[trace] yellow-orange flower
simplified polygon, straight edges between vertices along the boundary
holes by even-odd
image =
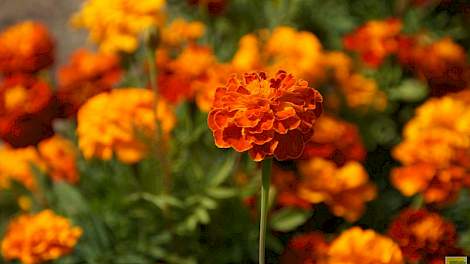
[[[82,233],[82,229],[72,225],[68,219],[57,215],[53,212],[49,210],[45,210],[35,214],[30,215],[28,214],[22,215],[11,221],[8,227],[5,235],[2,241],[2,255],[7,260],[19,260],[25,264],[38,264],[53,260],[70,253],[77,243]]]
[[[308,87],[308,83],[303,80],[296,80],[292,75],[280,70],[275,76],[270,78],[264,72],[252,73],[246,73],[242,76],[234,75],[230,78],[225,87],[221,87],[216,90],[215,98],[208,119],[208,124],[214,135],[216,145],[221,148],[233,148],[239,152],[248,151],[255,161],[261,161],[266,157],[273,156],[279,160],[295,159],[301,157],[305,145],[311,138],[316,120],[320,115],[322,110],[322,97],[315,89]]]
[[[375,20],[369,21],[354,32],[344,37],[344,45],[346,49],[355,51],[359,53],[363,61],[368,65],[372,67],[377,67],[381,64],[385,57],[397,51],[399,46],[398,43],[398,36],[402,28],[402,24],[400,20],[392,18],[382,21]]]
[[[96,53],[83,49],[79,49],[71,55],[70,63],[60,68],[58,74],[58,83],[59,87],[57,92],[57,96],[62,106],[66,116],[71,116],[75,115],[81,105],[88,99],[95,95],[105,91],[109,91],[117,83],[121,77],[122,73],[118,56],[111,54]]]
[[[452,223],[445,220],[438,214],[430,212],[424,209],[405,209],[391,224],[389,230],[389,236],[398,243],[402,251],[405,258],[412,263],[423,262],[421,263],[444,264],[444,260],[445,256],[462,255],[462,250],[457,247],[457,235],[455,227]]]
[[[44,140],[39,143],[38,148],[39,153],[47,168],[48,174],[53,180],[62,180],[66,181],[70,183],[76,183],[79,178],[76,162],[77,155],[75,147],[72,142],[60,136],[56,135],[48,139]]]
[[[431,99],[417,109],[415,117],[404,127],[404,140],[392,152],[394,157],[402,163],[404,167],[393,169],[392,174],[392,183],[405,195],[409,196],[419,193],[423,193],[425,201],[429,203],[443,203],[451,201],[455,198],[461,188],[465,186],[470,186],[469,174],[470,162],[470,104],[456,96],[448,96],[438,99]]]
[[[354,227],[345,231],[331,243],[328,254],[329,256],[329,263],[334,264],[403,264],[404,262],[401,251],[398,245],[393,242],[390,238],[379,234],[372,230],[363,230],[358,227]]]
[[[167,104],[163,101],[154,102],[154,95],[150,90],[135,88],[117,89],[110,92],[97,95],[86,102],[80,109],[77,116],[77,120],[78,124],[77,131],[79,142],[79,147],[87,159],[95,157],[106,160],[110,160],[114,153],[119,160],[128,163],[134,163],[144,158],[148,148],[142,137],[152,138],[155,134],[156,124],[158,122],[164,134],[168,134],[174,126],[176,121],[173,113]]]
[[[247,34],[242,37],[239,42],[239,46],[237,51],[233,57],[231,63],[235,69],[241,72],[251,71],[254,70],[258,70],[262,68],[261,54],[260,50],[261,46],[260,42],[255,34]]]
[[[32,166],[36,166],[39,169],[45,171],[45,165],[38,154],[35,148],[33,147],[14,149],[4,145],[0,147],[0,188],[8,188],[13,180],[20,183],[30,190],[34,190],[36,186],[35,176],[32,170]]]
[[[193,88],[196,93],[196,98],[195,96],[196,103],[200,110],[204,112],[209,112],[213,102],[216,89],[219,87],[223,87],[233,72],[233,66],[226,64],[216,64],[208,69],[204,78],[201,78],[193,82]]]
[[[191,21],[189,22],[181,18],[177,18],[171,22],[171,24],[166,27],[162,28],[161,39],[164,45],[174,46],[178,46],[183,44],[186,42],[193,42],[200,38],[204,34],[205,30],[205,26],[202,22],[196,21]]]
[[[83,5],[81,10],[71,19],[74,26],[90,30],[90,39],[100,45],[100,49],[104,52],[109,52],[113,53],[122,51],[130,53],[135,51],[139,45],[138,40],[139,34],[150,28],[163,24],[164,18],[163,13],[166,0],[142,0],[138,1],[126,0],[86,0]]]
[[[54,43],[52,38],[45,26],[37,22],[30,21],[26,21],[9,27],[0,34],[0,72],[7,73],[34,73],[51,65],[54,60]]]
[[[307,161],[303,161],[298,164],[299,171],[302,177],[299,189],[299,196],[305,200],[315,203],[319,203],[323,202],[327,204],[335,215],[342,217],[349,221],[355,221],[361,216],[365,209],[365,203],[375,198],[376,194],[376,188],[368,179],[368,174],[360,163],[352,161],[347,163],[341,167],[337,167],[334,162],[318,158],[314,158]]]

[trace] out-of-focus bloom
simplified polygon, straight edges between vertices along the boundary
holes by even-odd
[[[18,206],[21,210],[26,211],[30,211],[30,210],[32,206],[32,202],[31,198],[25,195],[21,195],[17,200]]]
[[[277,166],[273,166],[272,177],[272,184],[276,190],[276,205],[280,207],[295,207],[305,209],[310,209],[312,206],[310,202],[301,198],[298,194],[298,189],[300,181],[300,177],[295,174],[294,171],[286,170],[282,169]]]
[[[106,160],[110,160],[114,153],[119,160],[128,163],[133,163],[143,159],[148,149],[145,138],[152,139],[155,134],[156,124],[158,122],[164,134],[167,135],[174,126],[176,121],[173,113],[167,104],[163,101],[154,102],[154,94],[150,90],[135,88],[117,89],[110,92],[97,95],[88,100],[80,109],[77,116],[78,125],[77,130],[79,141],[79,147],[87,159],[94,157]]]
[[[329,246],[324,237],[323,234],[316,232],[312,232],[310,233],[304,234],[296,236],[290,240],[280,259],[280,264],[327,264],[326,260],[328,252]]]
[[[54,44],[53,40],[45,26],[39,23],[31,21],[26,21],[12,26],[8,28],[0,34],[0,72],[7,73],[34,73],[51,65],[54,60]]]
[[[315,89],[308,87],[308,83],[303,80],[296,80],[292,75],[280,70],[274,77],[270,78],[263,72],[253,73],[246,73],[242,76],[234,74],[229,80],[225,87],[221,87],[216,90],[215,98],[208,119],[209,127],[213,133],[216,145],[221,148],[233,148],[239,152],[249,152],[253,160],[260,161],[266,157],[273,156],[279,160],[295,159],[301,156],[306,143],[311,139],[315,122],[322,112],[322,97]]]
[[[260,42],[255,34],[247,34],[242,37],[239,42],[239,46],[237,51],[234,55],[231,63],[235,69],[242,72],[256,70],[258,70],[262,68],[261,54],[260,50],[261,46]]]
[[[361,216],[365,209],[365,203],[374,199],[376,195],[376,189],[374,185],[368,181],[368,174],[360,163],[354,161],[348,162],[343,167],[337,167],[334,162],[319,158],[315,158],[310,160],[300,162],[298,166],[302,179],[299,188],[299,196],[304,199],[313,203],[319,203],[323,202],[327,204],[335,215],[342,217],[351,222],[355,221]]]
[[[49,86],[43,81],[32,76],[22,75],[15,75],[4,79],[0,86],[0,138],[15,147],[22,147],[36,144],[41,140],[50,136],[53,134],[52,125],[52,121],[56,114],[56,109],[51,90]]]
[[[18,217],[10,222],[5,235],[2,241],[2,255],[7,260],[19,260],[25,264],[38,264],[53,260],[70,253],[77,243],[83,232],[81,228],[72,225],[68,219],[57,215],[53,212],[49,210],[44,210],[39,213],[30,215],[26,214]]]
[[[400,247],[392,241],[392,239],[377,233],[372,230],[363,230],[358,227],[354,227],[345,231],[331,243],[328,254],[329,256],[329,263],[334,264],[403,264],[404,262]]]
[[[428,211],[424,209],[405,209],[391,224],[389,230],[390,237],[395,240],[401,248],[404,256],[407,260],[413,263],[421,262],[435,264],[444,264],[444,256],[462,255],[462,250],[456,247],[457,239],[456,231],[454,225],[450,222],[448,222],[439,215]]]
[[[188,0],[188,3],[192,5],[200,5],[206,7],[209,13],[210,14],[215,15],[219,15],[223,13],[225,9],[228,4],[229,0]]]
[[[195,96],[196,103],[200,110],[204,112],[209,112],[213,102],[216,89],[224,86],[226,82],[234,71],[230,65],[224,64],[216,64],[207,70],[205,77],[197,80],[193,84],[193,88],[196,93],[196,98]]]
[[[71,116],[75,115],[79,108],[86,100],[99,93],[111,90],[112,86],[116,84],[120,80],[122,73],[118,56],[111,54],[94,53],[83,49],[78,49],[72,56],[69,64],[59,69],[58,76],[58,82],[59,88],[57,92],[57,96],[64,109],[63,110],[67,116]]]
[[[205,30],[205,26],[202,22],[196,21],[191,21],[189,22],[181,18],[176,18],[178,19],[173,20],[169,26],[162,28],[161,39],[164,45],[174,46],[178,46],[183,44],[186,42],[193,42],[200,38],[204,34]]]
[[[5,145],[0,147],[0,188],[9,188],[11,181],[16,181],[20,183],[30,190],[34,190],[36,186],[35,177],[32,170],[32,166],[36,166],[39,170],[45,171],[45,165],[34,147],[30,147],[18,149],[13,149]]]
[[[41,141],[38,146],[39,153],[42,159],[46,165],[49,176],[54,180],[62,180],[66,181],[70,183],[76,183],[79,178],[78,172],[76,164],[76,159],[77,155],[75,147],[72,142],[60,136],[56,135],[48,139]]]
[[[378,67],[387,56],[394,53],[398,50],[398,36],[402,28],[402,24],[400,20],[392,18],[382,21],[373,20],[368,22],[349,35],[345,36],[343,42],[346,49],[358,52],[364,62],[371,67]]]
[[[164,20],[164,16],[165,0],[143,0],[139,1],[125,0],[86,0],[83,5],[82,10],[73,16],[72,23],[76,27],[89,29],[90,35],[90,39],[100,45],[100,49],[104,52],[116,53],[121,51],[130,53],[135,51],[138,46],[138,38],[141,33],[150,28],[162,25]]]
[[[407,37],[405,36],[400,39],[400,47],[398,55],[400,62],[409,68],[419,76],[427,81],[431,89],[431,94],[437,96],[441,96],[450,92],[458,91],[468,87],[470,84],[470,66],[467,62],[467,57],[464,49],[456,43],[450,38],[443,38],[434,42],[430,43],[425,36]]]
[[[358,129],[354,124],[341,120],[329,115],[324,115],[318,119],[315,131],[311,141],[307,145],[304,151],[302,158],[307,159],[315,157],[319,157],[334,161],[337,165],[342,166],[348,161],[363,161],[366,155],[366,151],[363,145]]]
[[[469,172],[470,164],[470,104],[463,100],[459,100],[458,96],[448,96],[438,99],[431,99],[418,108],[415,116],[404,128],[404,140],[392,152],[394,157],[402,163],[403,167],[393,169],[391,177],[392,182],[405,196],[411,196],[417,193],[422,193],[426,202],[431,203],[446,203],[451,201],[455,198],[462,187],[470,186]]]

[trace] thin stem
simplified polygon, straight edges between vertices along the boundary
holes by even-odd
[[[272,163],[272,159],[270,158],[263,161],[262,168],[262,175],[261,198],[261,213],[260,226],[259,235],[260,233],[259,242],[259,264],[265,264],[265,252],[266,230],[267,223],[268,207],[269,194]]]

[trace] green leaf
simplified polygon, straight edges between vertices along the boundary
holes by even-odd
[[[220,168],[218,168],[217,172],[210,180],[209,185],[213,186],[217,186],[224,182],[231,173],[237,156],[236,154],[231,154],[225,161]]]
[[[53,187],[53,191],[57,199],[58,207],[63,211],[70,215],[75,215],[83,213],[87,211],[88,207],[84,199],[78,190],[74,187],[62,181],[59,181],[54,183]]]
[[[426,86],[421,82],[417,80],[408,79],[403,81],[399,86],[394,88],[390,90],[389,94],[390,100],[396,100],[408,102],[417,102],[425,98],[428,94],[428,90]]]
[[[292,208],[288,207],[289,208],[284,208],[280,210],[273,214],[270,220],[270,225],[272,229],[277,231],[286,232],[290,231],[298,227],[306,222],[311,216],[312,212],[296,208]]]
[[[212,197],[218,199],[226,199],[232,197],[236,195],[236,190],[232,188],[218,187],[212,187],[207,190],[207,194]]]

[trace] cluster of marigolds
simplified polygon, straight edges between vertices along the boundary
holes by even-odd
[[[360,112],[385,110],[388,98],[374,81],[354,69],[363,67],[378,68],[388,58],[394,59],[428,85],[432,97],[419,107],[404,129],[402,142],[393,149],[392,156],[402,164],[393,170],[390,177],[392,184],[405,196],[421,195],[430,209],[405,209],[389,226],[386,235],[355,226],[332,238],[318,231],[295,236],[288,244],[281,258],[282,263],[398,264],[407,262],[443,263],[443,256],[460,254],[455,226],[433,210],[453,202],[462,188],[470,187],[470,91],[470,70],[464,49],[449,38],[434,40],[426,34],[410,35],[403,33],[401,20],[370,21],[344,38],[344,48],[360,58],[356,61],[346,52],[324,50],[318,38],[313,33],[283,26],[270,30],[264,29],[242,36],[232,60],[220,62],[209,46],[200,44],[205,31],[204,23],[179,19],[165,21],[164,0],[131,1],[127,0],[87,0],[72,20],[73,26],[88,29],[91,40],[99,45],[99,52],[80,49],[72,54],[68,63],[58,68],[55,82],[50,74],[54,59],[55,41],[45,27],[38,22],[26,21],[4,29],[0,34],[0,137],[4,143],[0,148],[0,189],[7,189],[15,181],[36,193],[35,171],[43,172],[53,180],[75,184],[80,180],[76,162],[78,156],[108,160],[114,157],[129,165],[143,160],[148,152],[148,141],[161,129],[164,140],[169,140],[177,121],[173,111],[175,105],[185,102],[194,102],[201,112],[208,113],[208,125],[213,134],[216,146],[248,153],[255,162],[272,157],[280,161],[294,160],[295,169],[274,166],[272,184],[276,190],[275,210],[286,206],[309,210],[323,202],[334,215],[354,224],[366,210],[366,204],[377,196],[377,189],[363,165],[367,153],[356,125],[341,119],[338,114],[342,106]],[[71,252],[82,234],[82,229],[52,211],[30,212],[28,201],[19,199],[23,214],[12,220],[1,242],[2,257],[8,260],[18,259],[24,263],[34,264],[56,259]],[[158,97],[147,82],[136,88],[117,88],[126,73],[121,63],[122,55],[134,53],[141,46],[139,39],[155,26],[159,28],[160,36],[153,60],[158,70]],[[53,132],[53,121],[62,118],[76,120],[78,144]],[[210,12],[221,13],[226,1],[190,1],[190,4],[207,4]],[[147,63],[140,66],[145,74],[152,68]]]

